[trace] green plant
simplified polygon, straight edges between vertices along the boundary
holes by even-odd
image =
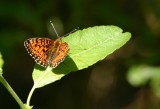
[[[159,88],[160,82],[160,67],[151,66],[147,65],[135,65],[137,66],[132,66],[129,70],[127,74],[128,74],[127,76],[128,82],[132,85],[136,87],[145,86],[147,83],[151,88],[151,89],[154,93],[156,96],[160,97],[160,86]]]
[[[68,55],[64,61],[59,66],[54,69],[48,67],[45,69],[41,67],[38,65],[35,66],[32,76],[33,76],[34,84],[28,96],[26,104],[23,103],[3,77],[2,72],[3,72],[2,68],[3,64],[2,56],[0,56],[0,80],[2,83],[15,99],[20,106],[21,109],[31,109],[30,103],[31,97],[35,89],[42,87],[55,81],[60,79],[60,78],[73,71],[75,71],[80,70],[92,65],[98,61],[104,59],[105,57],[113,52],[122,46],[130,39],[131,35],[129,32],[123,33],[122,34],[122,29],[116,26],[94,26],[96,27],[86,28],[88,29],[79,30],[74,33],[69,35],[69,36],[63,38],[62,40],[68,43],[69,47],[70,47],[70,51]]]

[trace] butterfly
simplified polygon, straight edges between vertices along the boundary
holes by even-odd
[[[67,43],[66,42],[62,42],[62,37],[60,37],[55,40],[54,40],[47,38],[33,38],[27,39],[24,43],[24,45],[26,49],[31,56],[33,59],[34,57],[35,62],[43,67],[45,67],[49,66],[53,68],[57,67],[65,58],[67,55],[70,49]]]

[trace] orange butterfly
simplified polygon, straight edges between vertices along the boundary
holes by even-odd
[[[47,67],[48,65],[52,67],[53,68],[57,67],[65,58],[67,55],[70,49],[67,43],[66,42],[62,42],[61,37],[57,38],[59,39],[54,40],[47,38],[33,38],[27,39],[24,43],[24,45],[28,52],[36,62],[40,65],[44,67]],[[54,29],[55,30],[53,23],[51,23]],[[57,35],[58,36],[57,32],[55,31]]]

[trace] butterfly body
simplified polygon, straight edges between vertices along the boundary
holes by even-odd
[[[47,38],[32,38],[28,39],[24,42],[24,46],[25,46],[28,52],[36,62],[40,65],[44,67],[47,67],[48,65],[52,67],[53,68],[57,67],[60,63],[61,62],[64,60],[67,55],[69,51],[69,47],[67,43],[61,41],[61,37],[59,38],[55,40],[54,40]]]

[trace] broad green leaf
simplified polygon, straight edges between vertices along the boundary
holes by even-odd
[[[67,42],[69,44],[70,50],[68,55],[64,61],[57,67],[51,71],[48,70],[46,76],[43,76],[43,79],[42,76],[45,71],[43,70],[39,70],[40,68],[34,70],[33,75],[34,82],[36,82],[37,78],[41,78],[41,82],[38,83],[37,88],[55,81],[55,80],[59,80],[63,75],[57,75],[60,74],[66,74],[70,72],[75,71],[86,68],[92,65],[98,61],[103,59],[114,51],[122,46],[130,39],[131,35],[129,32],[123,33],[122,34],[123,30],[116,26],[94,26],[96,27],[92,27],[85,29],[76,31],[75,33],[71,34],[68,36],[63,38],[63,41]]]
[[[2,68],[4,63],[4,61],[3,61],[1,53],[0,54],[0,74],[4,73],[3,72]]]
[[[41,87],[47,84],[49,84],[57,80],[62,79],[60,78],[64,76],[64,74],[56,74],[51,71],[53,69],[49,67],[46,69],[45,69],[37,65],[36,65],[32,75],[33,76],[34,84],[36,88]]]
[[[78,31],[64,38],[64,42],[65,41],[69,44],[70,48],[69,56],[66,58],[64,63],[62,63],[59,67],[64,69],[62,73],[66,74],[67,73],[85,68],[91,65],[92,65],[98,61],[103,59],[108,55],[115,51],[117,49],[124,45],[130,38],[131,36],[131,34],[127,32],[126,33],[122,33],[122,29],[116,26],[96,26],[94,27],[85,29],[81,31],[81,30]]]

